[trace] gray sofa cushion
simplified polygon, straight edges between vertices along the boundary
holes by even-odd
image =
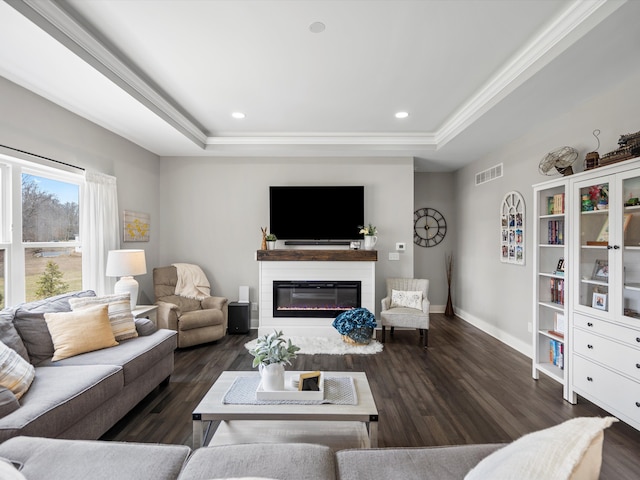
[[[17,437],[0,444],[0,456],[14,462],[19,462],[23,465],[22,472],[28,480],[107,480],[120,479],[143,480],[163,480],[176,479],[191,450],[185,446],[177,446],[146,444],[38,438]]]
[[[447,447],[415,448],[360,449],[356,450],[343,450],[336,453],[338,476],[341,480],[369,480],[373,478],[396,478],[406,480],[432,480],[461,479],[477,464],[485,457],[504,446],[500,444],[489,444],[485,445],[468,445]]]
[[[95,296],[95,292],[89,290],[85,291],[66,293],[39,301],[21,304],[15,307],[15,314],[13,322],[28,352],[29,358],[32,364],[37,365],[41,362],[52,357],[54,352],[54,346],[44,317],[44,313],[53,312],[67,312],[71,310],[68,300],[72,298]]]
[[[16,410],[20,407],[18,400],[11,390],[4,387],[0,387],[0,418],[5,416]]]
[[[272,478],[282,480],[307,480],[311,479],[326,480],[335,479],[335,459],[331,449],[326,446],[310,444],[247,444],[206,447],[196,450],[180,475],[180,480],[203,480],[217,478],[250,477]]]
[[[34,435],[52,437],[58,436],[79,419],[91,414],[96,407],[122,391],[124,381],[122,369],[116,366],[95,365],[95,366],[36,367],[36,376],[29,390],[20,400],[21,407],[7,416],[0,419],[0,442],[17,435]]]
[[[13,323],[15,309],[11,308],[7,308],[0,310],[0,341],[15,351],[27,361],[30,361],[27,350]]]
[[[166,356],[171,354],[177,347],[177,333],[171,330],[161,329],[150,335],[121,341],[119,345],[106,349],[85,353],[54,362],[49,359],[40,363],[40,366],[96,365],[116,365],[124,368],[124,384],[127,385],[149,370],[149,365],[154,365]]]

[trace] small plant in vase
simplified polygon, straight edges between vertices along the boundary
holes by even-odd
[[[369,223],[368,225],[364,226],[357,227],[360,229],[359,233],[364,235],[364,250],[372,250],[375,245],[377,241],[377,227]]]
[[[274,250],[276,246],[277,237],[275,234],[271,233],[267,235],[266,234],[267,249],[270,250]]]
[[[248,351],[254,356],[253,363],[253,367],[259,367],[262,380],[262,386],[265,391],[273,391],[284,390],[284,364],[290,365],[292,360],[296,358],[296,352],[301,349],[292,343],[290,339],[286,340],[283,337],[283,332],[274,330],[273,333],[259,337],[254,348]]]

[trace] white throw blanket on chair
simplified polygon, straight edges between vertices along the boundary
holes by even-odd
[[[175,290],[175,294],[183,297],[201,300],[210,296],[210,284],[204,273],[200,267],[193,264],[177,263],[172,265],[176,267],[177,271],[177,281]]]

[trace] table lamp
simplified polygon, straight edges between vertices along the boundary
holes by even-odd
[[[132,276],[147,274],[145,255],[145,251],[141,249],[126,249],[124,250],[112,250],[108,252],[108,256],[106,268],[106,276],[115,277],[120,277],[114,287],[114,293],[130,293],[131,310],[134,310],[137,302],[139,286],[138,282]]]

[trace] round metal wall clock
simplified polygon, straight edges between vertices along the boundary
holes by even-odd
[[[431,247],[440,243],[445,237],[447,230],[447,226],[445,218],[440,212],[432,208],[421,208],[414,212],[414,243],[419,246],[426,247]]]

